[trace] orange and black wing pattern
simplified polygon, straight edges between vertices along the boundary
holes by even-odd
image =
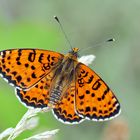
[[[52,81],[53,73],[51,73],[49,74],[42,79],[33,87],[26,91],[27,90],[21,90],[17,88],[16,91],[17,96],[22,103],[29,108],[31,107],[32,108],[42,108],[46,107],[44,108],[48,107],[48,105],[50,98],[50,88]]]
[[[53,113],[56,118],[57,119],[63,123],[70,124],[76,124],[82,122],[84,119],[78,115],[77,114],[75,108],[75,100],[74,102],[75,96],[75,88],[74,84],[72,84],[74,85],[67,89],[67,91],[65,93],[65,94],[62,98],[59,104],[55,106],[54,110],[53,108]]]
[[[96,121],[102,121],[110,119],[116,117],[120,112],[120,105],[117,99],[114,94],[106,84],[95,72],[85,65],[81,63],[79,63],[76,68],[76,80],[75,78],[76,83],[76,87],[75,106],[76,110],[79,115],[84,117],[84,118]]]
[[[20,89],[28,89],[35,85],[47,74],[54,68],[58,65],[59,65],[60,60],[62,60],[64,56],[61,54],[51,51],[35,49],[10,49],[8,50],[0,51],[0,75],[10,84]]]

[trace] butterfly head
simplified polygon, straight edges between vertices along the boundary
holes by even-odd
[[[79,48],[72,48],[70,52],[69,52],[73,57],[77,58],[78,56],[78,54]]]
[[[76,53],[79,51],[79,48],[72,48],[72,50],[75,54]]]

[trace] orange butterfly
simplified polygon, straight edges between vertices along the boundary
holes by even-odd
[[[17,96],[24,105],[28,107],[39,108],[52,108],[53,113],[57,119],[64,123],[71,123],[69,124],[79,123],[86,119],[97,121],[102,121],[114,118],[120,113],[120,105],[117,99],[113,93],[103,80],[92,70],[88,67],[82,63],[78,62],[77,57],[79,48],[73,48],[69,53],[65,55],[55,52],[46,50],[34,49],[13,49],[5,50],[0,52],[0,71],[1,75],[8,83],[16,88],[16,92]]]

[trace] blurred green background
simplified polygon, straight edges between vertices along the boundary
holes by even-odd
[[[90,67],[98,73],[111,88],[115,93],[121,104],[122,112],[120,116],[112,121],[104,122],[85,121],[78,125],[65,125],[55,119],[51,112],[49,113],[40,114],[40,125],[35,129],[31,131],[27,131],[20,135],[16,140],[20,140],[41,131],[59,128],[60,130],[58,134],[50,140],[54,140],[99,140],[139,140],[140,138],[139,128],[140,124],[140,67],[140,0],[106,0],[88,0],[84,1],[78,0],[60,0],[58,1],[52,0],[0,0],[0,50],[11,48],[38,48],[57,51],[61,53],[65,53],[69,50],[69,46],[64,37],[57,23],[52,16],[57,15],[61,21],[73,47],[85,48],[90,46],[94,46],[88,50],[82,52],[80,55],[94,54],[96,58],[94,62]],[[1,78],[0,81],[0,132],[9,127],[14,127],[27,110],[18,100],[15,95],[14,89],[10,86]],[[116,41],[112,43],[105,43],[99,47],[95,47],[97,43],[104,42],[106,39],[114,37]],[[110,134],[114,134],[114,138],[111,138]],[[119,139],[118,135],[122,135],[121,139]]]

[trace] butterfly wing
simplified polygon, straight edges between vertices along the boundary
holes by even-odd
[[[57,106],[53,109],[53,113],[56,118],[57,119],[63,123],[70,124],[76,124],[82,122],[84,119],[78,115],[76,114],[75,107],[74,98],[75,100],[75,86],[71,86],[72,87],[68,88],[65,94],[62,98],[62,99],[58,105],[55,105]],[[72,84],[74,85],[74,83]]]
[[[95,72],[85,65],[81,63],[79,63],[76,68],[76,90],[75,107],[78,114],[89,119],[97,121],[101,121],[106,120],[113,118],[119,114],[120,112],[120,105],[117,99],[114,94],[110,89],[105,83]]]
[[[20,89],[27,89],[33,86],[34,85],[47,74],[54,68],[56,67],[64,56],[61,54],[51,51],[35,49],[12,49],[10,50],[1,51],[0,54],[0,75],[8,82],[12,85]]]
[[[42,108],[47,107],[49,102],[50,94],[49,92],[52,81],[52,78],[54,74],[55,73],[51,72],[42,79],[33,87],[26,91],[27,90],[24,90],[16,88],[16,92],[17,96],[19,99],[25,106],[35,108]]]

